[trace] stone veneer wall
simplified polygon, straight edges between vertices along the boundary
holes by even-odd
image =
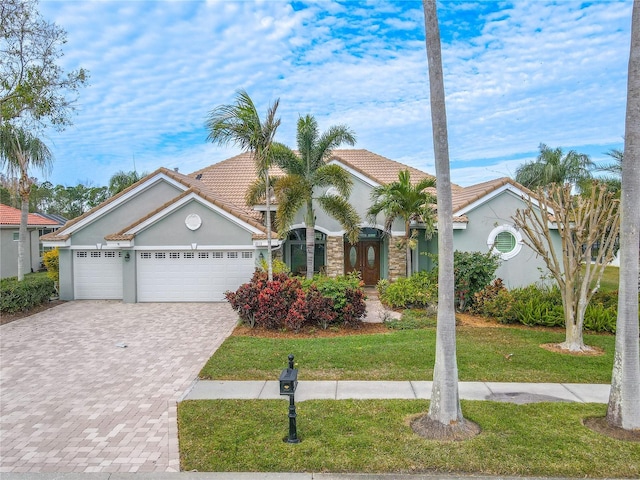
[[[344,275],[344,240],[342,236],[328,236],[326,240],[327,256],[326,274],[330,277],[335,277]]]
[[[388,279],[392,282],[402,277],[406,277],[406,247],[398,248],[397,243],[403,239],[403,237],[395,236],[390,238],[389,237],[388,258]]]

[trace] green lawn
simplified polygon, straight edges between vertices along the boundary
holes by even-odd
[[[618,441],[593,432],[580,423],[584,417],[605,415],[606,405],[551,403],[521,405],[492,402],[462,401],[464,416],[479,424],[483,431],[476,438],[462,442],[439,442],[425,440],[413,433],[408,424],[411,417],[427,411],[429,402],[416,400],[358,401],[307,401],[297,403],[299,444],[291,445],[283,442],[288,426],[286,401],[246,400],[242,401],[214,400],[210,401],[187,401],[179,404],[178,415],[182,470],[203,471],[295,471],[318,472],[455,472],[482,475],[514,475],[564,477],[621,477],[638,478],[640,474],[640,443]]]
[[[435,328],[414,330],[391,330],[384,334],[360,335],[326,338],[266,338],[235,336],[228,338],[210,359],[200,373],[201,378],[233,380],[275,380],[286,365],[288,354],[294,353],[301,380],[431,380],[435,353]],[[564,332],[503,327],[491,328],[457,327],[459,381],[540,382],[591,383],[610,383],[613,362],[614,337],[609,335],[585,335],[585,342],[589,345],[601,347],[606,354],[595,357],[579,357],[549,352],[539,347],[540,344],[564,341]],[[513,353],[509,361],[504,357]]]

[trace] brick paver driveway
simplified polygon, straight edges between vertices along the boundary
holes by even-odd
[[[176,412],[176,403],[189,388],[201,367],[232,330],[237,317],[227,303],[203,304],[126,304],[114,301],[81,301],[67,303],[0,327],[0,472],[110,472],[179,471],[179,463]]]

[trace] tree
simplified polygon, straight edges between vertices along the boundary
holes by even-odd
[[[0,161],[3,167],[6,167],[10,177],[18,177],[18,193],[21,199],[21,218],[19,231],[18,252],[18,280],[23,281],[25,272],[24,265],[26,246],[30,191],[33,180],[27,175],[32,168],[36,168],[46,171],[50,168],[52,161],[52,154],[46,145],[40,140],[24,129],[13,127],[9,124],[4,124],[0,129]]]
[[[246,91],[242,90],[236,94],[236,100],[235,104],[218,106],[209,113],[206,125],[209,132],[207,139],[212,142],[221,145],[235,144],[245,151],[250,152],[254,159],[258,176],[264,180],[265,184],[268,276],[270,282],[273,278],[272,253],[271,208],[271,191],[269,171],[272,161],[272,148],[276,132],[281,120],[275,116],[279,103],[278,99],[268,108],[265,120],[261,121],[254,103]]]
[[[622,166],[621,227],[621,236],[620,254],[621,258],[617,324],[614,362],[610,394],[606,419],[609,424],[627,430],[640,430],[640,348],[639,344],[638,303],[640,228],[640,155],[640,0],[634,0],[632,14],[632,28],[629,65],[624,155]]]
[[[357,243],[360,229],[360,217],[347,200],[353,184],[347,171],[338,166],[326,164],[331,155],[332,150],[344,143],[355,145],[355,135],[345,126],[332,126],[320,136],[317,123],[313,116],[308,115],[299,118],[297,125],[297,138],[298,154],[281,145],[275,147],[273,161],[287,174],[275,181],[274,190],[278,204],[276,216],[279,233],[282,237],[289,229],[297,212],[303,207],[306,232],[306,276],[311,279],[314,273],[315,229],[316,207],[319,207],[339,222],[347,233],[349,240],[353,243]],[[252,186],[247,194],[248,204],[257,204],[264,195],[264,187],[260,180]],[[319,195],[319,189],[330,188]],[[333,188],[337,192],[331,194]]]
[[[606,184],[609,190],[619,195],[621,188],[621,180],[623,159],[624,155],[622,150],[616,149],[612,149],[605,153],[614,161],[612,162],[598,167],[599,172],[600,171],[606,172],[608,175],[602,178],[599,178],[598,181]]]
[[[552,183],[562,184],[567,183],[577,186],[586,179],[591,179],[590,169],[594,166],[588,155],[578,153],[572,149],[565,154],[560,147],[553,149],[544,144],[540,144],[539,148],[540,152],[535,161],[527,162],[516,169],[516,181],[528,188],[533,189],[540,187],[545,187]]]
[[[120,170],[110,177],[108,191],[110,196],[113,196],[139,181],[147,175],[146,171],[140,174],[135,170],[127,172]]]
[[[436,0],[422,0],[425,15],[426,43],[429,71],[429,79],[433,136],[437,184],[438,252],[438,305],[436,339],[436,354],[430,405],[428,414],[413,422],[413,428],[418,432],[430,438],[467,438],[478,433],[480,428],[463,417],[459,399],[456,351],[453,258],[453,214],[448,145],[448,137],[439,27],[437,15]]]
[[[619,212],[618,203],[603,184],[595,184],[590,190],[590,195],[571,196],[572,187],[569,183],[562,185],[552,184],[545,190],[538,188],[536,192],[537,207],[531,197],[525,199],[528,208],[517,210],[514,219],[515,224],[524,233],[523,242],[535,251],[544,261],[549,271],[559,286],[563,301],[566,335],[565,341],[559,347],[572,352],[587,351],[591,348],[584,345],[582,332],[586,307],[598,287],[606,266],[613,259],[615,252],[615,245],[619,230]],[[550,226],[551,222],[556,223],[561,242],[561,252],[557,252],[554,246],[554,238]],[[595,249],[595,260],[591,260]]]
[[[36,9],[37,0],[0,0],[0,124],[20,119],[26,124],[34,123],[41,126],[48,122],[55,127],[61,129],[70,124],[70,114],[74,109],[75,95],[80,87],[85,85],[88,79],[88,74],[83,68],[66,74],[56,62],[63,55],[60,48],[66,41],[66,32],[54,23],[50,23],[44,20]]]
[[[428,238],[433,234],[436,217],[433,206],[436,202],[436,197],[427,189],[433,189],[436,185],[436,178],[427,178],[420,180],[417,184],[412,184],[409,169],[399,172],[398,181],[374,187],[371,193],[372,203],[367,212],[369,221],[375,223],[378,214],[383,213],[385,217],[385,231],[390,234],[393,222],[397,219],[402,219],[405,227],[406,271],[407,278],[411,276],[411,253],[412,247],[411,228],[411,222],[423,222],[426,228],[425,234]]]

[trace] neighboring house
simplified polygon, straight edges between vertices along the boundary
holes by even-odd
[[[221,301],[226,290],[232,290],[248,280],[266,251],[265,206],[247,206],[244,199],[247,188],[255,178],[255,166],[250,154],[241,154],[188,175],[161,168],[107,201],[68,223],[61,229],[42,238],[45,245],[60,247],[60,299],[121,299],[127,302]],[[360,241],[355,245],[349,244],[338,222],[317,209],[315,269],[333,277],[358,269],[365,283],[373,286],[382,278],[393,280],[405,274],[405,249],[395,247],[405,230],[401,222],[394,225],[391,236],[383,234],[383,217],[372,226],[365,221],[371,190],[376,185],[397,181],[400,170],[409,169],[413,182],[430,175],[365,150],[335,150],[330,161],[341,166],[351,173],[354,185],[349,199],[363,219]],[[453,186],[454,206],[454,239],[456,250],[489,251],[489,244],[498,248],[505,260],[498,273],[508,286],[521,286],[537,280],[543,263],[523,244],[511,218],[516,209],[526,207],[522,197],[531,193],[511,180],[502,179],[471,187]],[[296,273],[306,267],[305,226],[299,213],[286,239],[279,239],[274,231],[272,247]],[[414,271],[430,267],[430,258],[422,253],[437,252],[437,239],[427,240],[422,235],[412,260]],[[279,169],[273,168],[272,175],[281,175]]]
[[[15,277],[18,273],[18,244],[21,210],[5,205],[0,203],[0,278]],[[52,232],[61,227],[65,223],[60,219],[52,218],[48,215],[33,213],[28,213],[28,219],[26,249],[26,254],[24,259],[25,273],[38,271],[42,266],[43,244],[38,240],[40,236]]]

